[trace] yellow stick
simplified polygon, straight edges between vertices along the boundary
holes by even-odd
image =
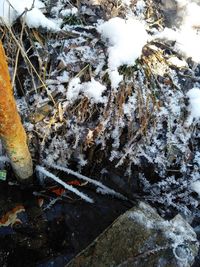
[[[32,176],[33,172],[32,160],[28,149],[27,142],[27,137],[19,116],[14,98],[11,84],[10,79],[6,57],[3,47],[2,43],[0,41],[0,137],[5,148],[8,156],[10,158],[11,164],[16,175],[20,180],[24,180],[29,178]]]

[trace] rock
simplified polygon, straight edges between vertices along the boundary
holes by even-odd
[[[65,266],[68,267],[127,267],[131,266],[138,267],[143,266],[147,267],[158,266],[166,267],[185,266],[190,266],[193,264],[195,256],[197,255],[199,245],[192,227],[179,215],[175,216],[172,220],[167,221],[160,217],[154,209],[146,203],[140,202],[137,207],[134,207],[122,215],[89,246]]]

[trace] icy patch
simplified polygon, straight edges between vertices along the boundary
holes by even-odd
[[[146,31],[143,23],[138,20],[131,18],[127,20],[117,17],[115,17],[97,27],[98,32],[101,34],[103,39],[108,42],[108,63],[109,73],[111,81],[112,88],[118,88],[119,83],[122,79],[118,72],[118,67],[125,65],[131,66],[135,64],[136,59],[140,57],[142,53],[142,49],[148,40],[148,35]]]
[[[128,102],[123,105],[124,114],[125,114],[131,118],[133,115],[134,117],[134,113],[137,106],[137,102],[136,95],[133,95],[129,97]]]
[[[94,103],[105,103],[106,99],[106,98],[102,96],[102,94],[106,89],[106,87],[99,82],[92,78],[90,82],[87,82],[81,83],[80,78],[73,78],[70,82],[68,86],[67,96],[67,100],[71,102],[75,101],[78,97],[80,93],[81,93],[87,97]]]
[[[199,168],[200,166],[200,152],[197,151],[195,154],[194,161],[195,165],[196,163]]]

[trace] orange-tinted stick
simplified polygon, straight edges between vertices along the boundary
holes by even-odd
[[[18,178],[22,180],[30,178],[32,176],[33,172],[32,160],[28,149],[27,142],[27,137],[19,116],[16,105],[11,84],[10,79],[6,57],[2,43],[0,41],[0,137],[5,148],[8,156],[10,158],[11,164],[15,173]]]

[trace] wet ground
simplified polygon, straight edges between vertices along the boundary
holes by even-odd
[[[91,188],[87,185],[81,185],[75,180],[69,177],[69,182],[77,184],[77,188],[81,186],[81,191],[87,192],[95,200],[95,204],[90,204],[78,199],[74,195],[63,192],[62,188],[55,186],[55,184],[49,183],[44,186],[39,185],[36,180],[30,187],[22,186],[16,182],[11,173],[8,173],[6,181],[0,181],[0,266],[12,266],[14,267],[33,266],[43,267],[47,266],[62,267],[72,258],[92,241],[121,214],[133,205],[128,202],[97,194],[94,188]]]

